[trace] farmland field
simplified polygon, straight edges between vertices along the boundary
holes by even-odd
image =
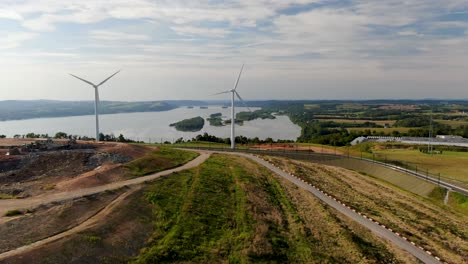
[[[438,123],[449,125],[453,127],[458,127],[464,125],[464,126],[468,126],[468,121],[449,120],[435,119],[434,121]]]
[[[359,127],[357,128],[347,128],[348,131],[363,131],[367,130],[379,132],[390,133],[394,131],[397,131],[401,133],[405,133],[409,131],[410,129],[414,129],[416,128],[406,127],[399,127],[383,128],[363,127]]]
[[[443,151],[442,154],[430,155],[422,153],[418,150],[402,149],[386,149],[384,150],[375,150],[376,156],[382,160],[386,159],[389,161],[394,160],[408,162],[421,168],[428,169],[432,173],[441,173],[442,176],[461,182],[468,185],[468,152],[461,152]]]
[[[319,121],[324,122],[332,121],[332,122],[348,124],[362,124],[367,122],[374,123],[378,125],[384,126],[386,124],[392,125],[397,121],[393,120],[368,120],[354,119],[356,120],[350,119],[319,119]]]

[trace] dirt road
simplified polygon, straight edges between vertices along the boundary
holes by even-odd
[[[200,156],[189,162],[177,168],[167,170],[146,176],[128,180],[108,184],[94,187],[76,190],[75,191],[63,192],[23,199],[12,199],[0,200],[0,216],[3,216],[7,212],[11,210],[21,210],[34,209],[40,205],[54,202],[70,200],[89,195],[100,193],[105,191],[118,189],[122,187],[140,184],[146,181],[151,181],[160,177],[165,176],[180,171],[196,167],[201,164],[209,158],[210,153],[204,151],[200,151]],[[0,217],[0,224],[6,221],[7,217]]]
[[[68,236],[85,230],[93,226],[100,221],[106,218],[113,210],[122,201],[127,197],[141,188],[135,187],[134,188],[122,194],[115,199],[104,208],[96,214],[80,224],[70,229],[58,234],[52,236],[18,248],[0,254],[0,261],[8,258],[14,256],[37,249],[46,244],[60,239]]]

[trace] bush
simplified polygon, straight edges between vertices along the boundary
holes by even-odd
[[[17,210],[11,210],[7,212],[4,215],[4,216],[9,217],[13,216],[22,215],[23,213],[21,211]]]

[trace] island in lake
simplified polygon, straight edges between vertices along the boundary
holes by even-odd
[[[174,126],[178,131],[191,132],[195,132],[200,131],[203,127],[205,122],[203,118],[199,116],[193,118],[187,119],[171,124],[170,125],[170,126]]]
[[[245,121],[249,121],[257,119],[274,119],[276,118],[271,111],[259,110],[255,110],[257,111],[249,112],[240,112],[236,114],[236,124],[241,125],[243,125],[244,120]],[[231,124],[231,119],[223,121],[222,118],[222,114],[220,113],[215,113],[210,115],[211,116],[206,119],[208,120],[211,126],[216,126],[218,127]]]
[[[213,113],[215,114],[211,114],[209,118],[207,118],[207,122],[208,120],[210,124],[212,126],[223,126],[222,113]]]

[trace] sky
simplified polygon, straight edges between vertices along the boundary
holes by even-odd
[[[468,99],[468,0],[248,0],[227,1],[215,0],[68,0],[0,0],[0,100],[20,99],[93,100],[94,93],[91,87],[67,74],[72,73],[96,83],[118,70],[123,70],[100,88],[101,100],[137,101],[177,99],[216,100],[224,99],[226,95],[210,96],[215,93],[232,88],[241,66],[245,62],[245,68],[237,90],[245,100],[274,99],[420,99],[427,98]]]

